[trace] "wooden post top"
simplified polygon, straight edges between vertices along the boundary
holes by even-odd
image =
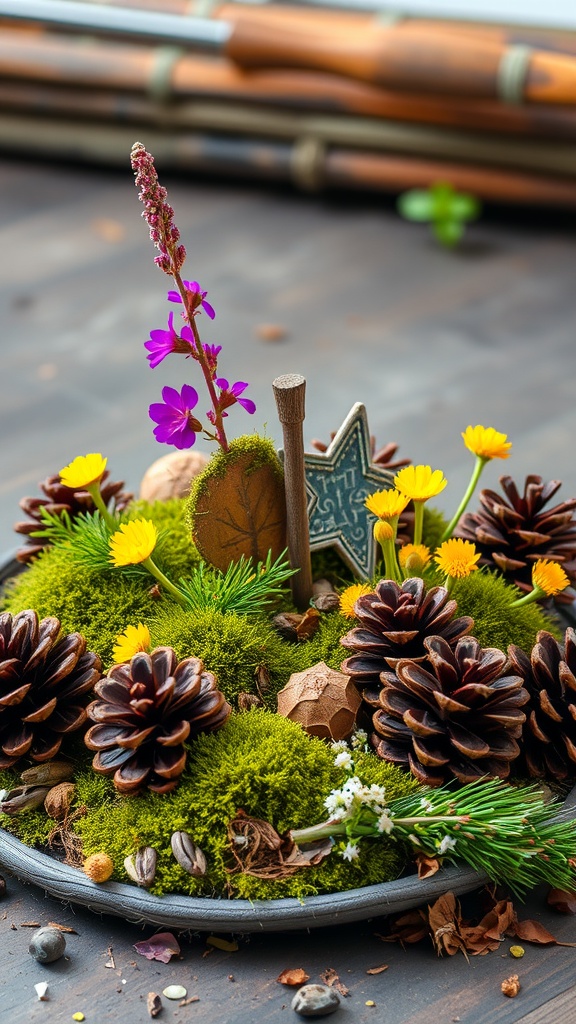
[[[282,424],[295,423],[303,423],[305,416],[305,398],[306,380],[301,374],[292,373],[279,376],[272,383],[279,419]]]

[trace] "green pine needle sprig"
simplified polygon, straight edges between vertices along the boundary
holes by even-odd
[[[189,578],[179,580],[179,587],[185,597],[190,609],[198,611],[213,610],[247,615],[256,614],[279,597],[285,594],[287,588],[282,584],[298,570],[292,569],[285,557],[285,549],[273,563],[270,550],[265,561],[259,561],[254,569],[253,559],[242,556],[225,571],[200,563]]]

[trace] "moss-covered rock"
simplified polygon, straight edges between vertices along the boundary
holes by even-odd
[[[220,732],[200,737],[191,748],[188,763],[178,790],[161,797],[150,794],[130,799],[117,798],[110,783],[87,774],[76,779],[78,800],[88,804],[89,814],[74,825],[82,839],[84,855],[105,850],[115,862],[115,879],[126,881],[123,859],[142,845],[152,846],[158,853],[157,875],[152,891],[159,894],[175,891],[198,895],[220,896],[226,894],[254,900],[337,891],[396,878],[403,864],[398,848],[388,839],[364,844],[362,858],[350,865],[334,853],[318,867],[304,869],[291,878],[273,882],[229,871],[235,865],[229,846],[228,825],[240,808],[248,815],[269,821],[279,833],[319,822],[326,816],[323,801],[328,792],[344,782],[344,772],[334,766],[334,754],[325,743],[304,733],[298,725],[267,711],[255,711],[234,715]],[[414,779],[367,753],[358,758],[358,767],[365,783],[385,784],[390,800],[415,789]],[[192,878],[174,860],[169,843],[173,831],[187,830],[205,853],[209,867],[205,878]]]

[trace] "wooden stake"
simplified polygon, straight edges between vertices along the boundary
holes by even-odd
[[[277,407],[279,419],[283,429],[285,491],[286,497],[288,553],[291,567],[301,569],[291,580],[292,596],[296,607],[301,610],[308,606],[312,595],[312,578],[305,478],[303,432],[302,426],[305,416],[305,396],[306,382],[304,377],[298,374],[286,374],[276,378],[272,385]]]

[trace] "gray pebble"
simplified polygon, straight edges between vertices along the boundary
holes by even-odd
[[[66,946],[66,940],[62,932],[58,929],[50,927],[43,927],[38,930],[32,935],[29,946],[29,952],[36,960],[42,963],[49,963],[57,960],[64,954]]]
[[[295,1012],[304,1017],[324,1016],[336,1011],[340,1004],[340,999],[336,991],[329,986],[317,983],[313,983],[302,986],[295,995],[291,1003],[291,1007]]]

